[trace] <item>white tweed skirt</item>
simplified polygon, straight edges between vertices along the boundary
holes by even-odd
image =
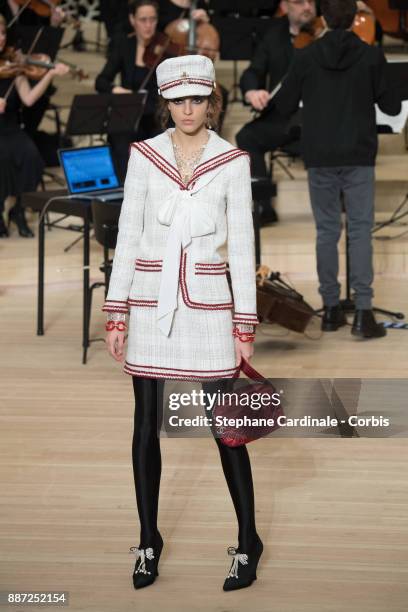
[[[216,310],[191,308],[185,304],[179,285],[177,302],[178,306],[175,312],[170,334],[166,337],[157,326],[156,320],[157,312],[156,303],[141,305],[130,305],[129,325],[126,358],[123,371],[129,375],[147,378],[157,378],[199,381],[232,378],[236,372],[235,344],[233,334],[232,311],[228,309]]]

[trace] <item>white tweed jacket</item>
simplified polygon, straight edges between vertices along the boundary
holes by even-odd
[[[232,310],[232,323],[259,324],[256,308],[255,254],[249,155],[211,131],[200,163],[188,184],[184,186],[175,159],[170,134],[174,128],[170,128],[156,137],[132,144],[125,183],[118,235],[108,293],[102,311],[127,313],[130,307],[157,306],[157,325],[165,335],[169,335],[174,314],[177,307],[177,295],[180,289],[185,305],[193,309],[218,310]],[[227,261],[219,252],[226,244],[232,288],[232,296],[226,276]]]

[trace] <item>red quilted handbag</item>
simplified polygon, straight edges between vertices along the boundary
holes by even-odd
[[[233,383],[233,388],[227,392],[231,394],[230,401],[221,403],[215,405],[212,412],[215,434],[223,444],[232,447],[243,445],[267,435],[281,426],[277,423],[277,418],[284,415],[279,394],[273,384],[251,366],[246,360],[242,359]],[[238,386],[235,381],[239,379],[240,370],[255,383]],[[261,405],[256,409],[247,404],[258,405],[260,394],[264,399],[265,405]],[[217,424],[217,417],[224,422]],[[230,422],[226,422],[227,418]]]

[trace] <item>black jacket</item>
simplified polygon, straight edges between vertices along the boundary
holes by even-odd
[[[116,75],[120,73],[122,87],[129,89],[136,92],[149,71],[148,67],[141,67],[135,66],[135,61],[137,44],[137,40],[135,36],[128,36],[124,35],[116,40],[113,50],[100,74],[96,77],[95,88],[99,93],[110,93],[113,88]],[[158,97],[158,93],[156,77],[156,72],[154,71],[146,87],[148,94],[145,110],[145,114],[154,114],[157,105]]]
[[[289,29],[289,22],[286,16],[272,20],[273,22],[256,48],[254,55],[249,66],[243,73],[240,80],[240,85],[243,96],[248,90],[257,89],[267,89],[271,92],[288,71],[294,52]]]
[[[302,154],[306,167],[351,166],[374,166],[378,145],[375,111],[375,102],[385,114],[396,115],[401,111],[400,99],[387,83],[386,60],[381,49],[365,44],[352,32],[334,29],[309,46],[296,52],[288,74],[274,102],[281,113],[291,115],[303,100],[302,127]]]

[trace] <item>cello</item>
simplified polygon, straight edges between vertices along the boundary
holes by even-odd
[[[173,21],[166,26],[165,32],[170,38],[172,42],[180,46],[181,50],[181,55],[192,53],[196,53],[207,56],[214,61],[216,59],[220,46],[220,40],[218,32],[210,23],[196,22],[192,16],[192,12],[197,8],[197,1],[193,0],[191,4],[189,19],[182,17]]]

